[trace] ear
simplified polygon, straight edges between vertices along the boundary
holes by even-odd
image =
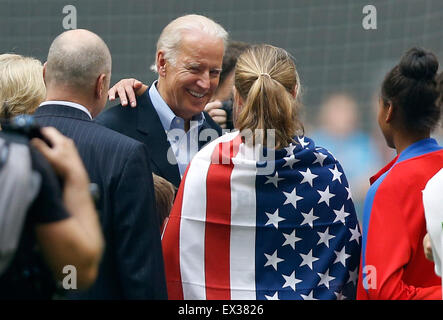
[[[43,78],[45,86],[47,85],[46,78],[45,73],[46,75],[46,70],[47,62],[45,62],[43,66]]]
[[[393,102],[390,102],[384,107],[387,108],[386,111],[385,119],[386,123],[389,123],[393,121],[395,113],[395,109],[393,104],[391,103]]]
[[[243,108],[244,102],[240,95],[234,85],[233,87],[233,99],[234,101],[233,106],[233,110],[232,115],[233,119],[234,127],[237,127],[237,124],[238,118]]]
[[[297,83],[294,87],[293,91],[291,93],[295,100],[296,96],[297,98],[298,85]]]
[[[166,65],[167,59],[166,61],[164,51],[160,50],[157,53],[157,61],[156,65],[159,76],[164,77],[166,76]]]
[[[98,99],[100,99],[104,96],[102,95],[107,95],[106,84],[106,74],[100,74],[96,81],[95,94]]]

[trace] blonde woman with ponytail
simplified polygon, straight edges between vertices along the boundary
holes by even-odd
[[[254,54],[243,55],[236,65],[235,76],[235,100],[237,107],[235,111],[235,127],[241,131],[247,129],[254,131],[258,129],[274,129],[276,138],[276,149],[287,147],[292,142],[295,135],[303,132],[303,124],[298,120],[300,104],[297,99],[300,91],[300,82],[294,63],[287,52],[282,49],[267,45],[253,48]]]
[[[248,299],[354,299],[360,253],[360,232],[348,182],[338,161],[325,149],[315,145],[312,140],[304,136],[303,125],[300,120],[300,81],[293,59],[285,50],[269,45],[259,45],[246,50],[239,58],[235,69],[234,124],[238,130],[226,134],[210,143],[193,158],[182,181],[162,239],[169,299]]]

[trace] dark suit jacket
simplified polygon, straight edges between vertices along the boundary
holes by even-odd
[[[137,107],[133,108],[129,107],[115,106],[101,113],[95,120],[98,123],[144,143],[149,149],[151,156],[151,166],[154,173],[166,179],[178,187],[181,179],[179,170],[177,164],[172,164],[167,160],[167,155],[170,145],[159,117],[150,99],[148,89],[144,94],[137,98]],[[198,149],[200,150],[205,144],[221,135],[222,131],[220,127],[212,119],[206,112],[205,115],[205,120],[199,130],[199,136]],[[218,136],[207,136],[215,132]]]
[[[68,297],[84,299],[167,299],[162,252],[161,247],[159,221],[155,208],[152,174],[149,163],[149,155],[146,146],[130,138],[95,123],[83,111],[63,105],[47,105],[37,108],[35,118],[41,126],[53,126],[74,141],[92,182],[98,184],[100,191],[100,200],[97,204],[106,245],[96,282],[87,292],[69,292]]]

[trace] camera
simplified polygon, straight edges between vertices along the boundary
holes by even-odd
[[[4,132],[8,132],[20,134],[27,137],[30,140],[34,138],[38,138],[46,142],[49,147],[53,147],[49,140],[44,137],[41,132],[41,128],[36,121],[33,116],[29,115],[20,115],[10,119],[0,119],[1,128]]]
[[[51,142],[47,138],[42,135],[40,126],[32,115],[20,115],[13,118],[7,119],[0,119],[1,130],[6,133],[11,133],[21,135],[28,138],[30,140],[34,138],[38,138],[42,140],[50,147],[52,147]],[[90,193],[93,199],[96,206],[98,205],[100,197],[100,191],[98,185],[94,183],[90,183],[89,188]],[[3,163],[5,163],[8,155],[7,149],[2,149],[4,150],[0,150],[0,169]],[[63,181],[59,180],[60,185],[63,186]]]

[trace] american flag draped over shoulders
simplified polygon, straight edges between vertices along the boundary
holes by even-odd
[[[315,146],[314,142],[306,137],[295,137],[296,142],[283,149],[275,151],[275,159],[264,162],[254,159],[237,131],[216,139],[200,151],[190,163],[181,184],[162,239],[169,299],[217,299],[221,300],[290,299],[354,299],[355,295],[360,255],[361,237],[349,186],[341,165],[327,150]],[[260,168],[269,165],[269,161],[273,161],[273,173],[260,174]]]

